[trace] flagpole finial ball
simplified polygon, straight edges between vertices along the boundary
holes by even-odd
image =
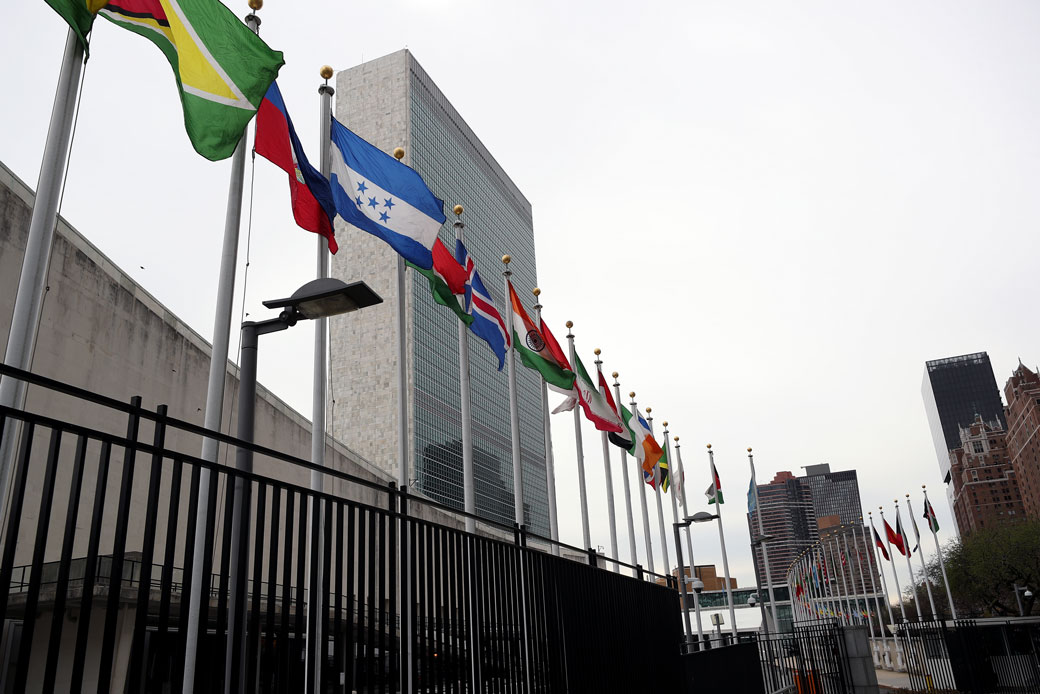
[[[667,421],[663,421],[662,423],[664,427],[666,427],[668,426],[668,422]]]
[[[615,379],[617,379],[619,375],[618,372],[614,371],[613,373],[612,371],[612,377]]]
[[[328,65],[323,65],[320,69],[319,73],[322,79],[327,80],[333,78],[334,71],[332,67]],[[256,0],[261,2],[263,0]]]
[[[456,216],[461,216],[464,210],[463,206],[458,204],[454,206],[453,211]]]
[[[565,326],[569,329],[571,329],[573,326],[573,322],[571,321],[567,321],[565,324]]]
[[[507,254],[502,256],[502,261],[503,263],[508,265],[511,261],[511,256]]]
[[[405,153],[404,149],[400,147],[396,147],[393,152],[393,156],[399,161],[404,157]]]
[[[532,294],[537,297],[540,296],[541,291],[540,288],[536,287],[532,290]]]
[[[646,407],[645,410],[648,413],[646,414],[650,414],[652,412],[652,408],[650,407]]]
[[[711,443],[707,444],[707,449],[711,449],[712,447]]]
[[[750,454],[752,452],[752,448],[750,447],[748,447],[747,450]]]
[[[632,398],[636,397],[635,396],[635,392],[633,391],[629,393],[629,396]]]
[[[257,11],[261,9],[263,5],[263,0],[249,0],[248,5],[253,11]]]
[[[594,348],[594,355],[598,356],[601,354],[601,350],[598,348]]]

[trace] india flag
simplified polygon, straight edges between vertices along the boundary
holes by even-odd
[[[573,386],[575,375],[553,356],[541,334],[524,309],[510,281],[508,282],[512,314],[513,345],[525,366],[539,372],[548,384],[568,390]]]

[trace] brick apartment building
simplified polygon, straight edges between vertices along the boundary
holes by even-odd
[[[1006,447],[1010,463],[1014,470],[1021,496],[1021,502],[1025,514],[1035,518],[1040,517],[1040,376],[1020,362],[1005,386],[1004,392],[1007,405],[1005,413],[1007,422]]]
[[[979,529],[1017,520],[1023,517],[1023,501],[1015,468],[1006,443],[1007,433],[997,421],[985,422],[981,415],[976,415],[972,424],[960,428],[961,447],[950,450],[951,483],[953,487],[953,508],[957,525],[962,534],[969,534]]]

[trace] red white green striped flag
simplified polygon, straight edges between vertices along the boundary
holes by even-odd
[[[930,528],[933,533],[937,533],[939,529],[939,526],[935,512],[927,498],[926,498],[924,502],[925,507],[923,516],[928,522]]]
[[[724,503],[721,486],[721,482],[713,461],[712,460],[711,467],[713,482],[705,492],[705,496],[709,499],[708,503],[713,504],[717,503],[720,504]]]

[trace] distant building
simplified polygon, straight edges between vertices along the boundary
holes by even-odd
[[[981,415],[977,415],[971,424],[960,428],[961,446],[950,451],[954,517],[960,533],[964,535],[979,529],[1019,519],[1023,514],[1022,496],[1006,443],[1006,433],[997,422],[984,422]]]
[[[703,582],[705,591],[724,591],[726,587],[725,584],[725,577],[717,575],[717,569],[715,565],[698,565],[694,567],[694,575]],[[730,577],[730,589],[735,590],[738,588],[737,579]],[[685,576],[690,577],[690,567],[683,567]],[[677,568],[672,570],[671,575],[676,578],[680,575]],[[665,584],[664,579],[657,579],[658,584]]]
[[[818,539],[818,532],[811,488],[789,471],[780,471],[769,484],[758,485],[758,507],[761,511],[764,534],[773,538],[768,543],[770,566],[769,579],[767,580],[760,546],[753,546],[756,576],[763,588],[771,582],[774,586],[785,585],[786,570],[802,551]],[[758,537],[757,519],[749,518],[752,539]]]
[[[1005,386],[1005,397],[1007,401],[1007,452],[1017,480],[1025,514],[1035,518],[1040,516],[1040,376],[1020,363]]]
[[[960,428],[971,425],[978,414],[986,422],[998,422],[1001,429],[1005,428],[1004,410],[988,354],[984,352],[926,361],[922,388],[922,395],[943,482],[947,485],[947,499],[952,509],[954,492],[951,486],[951,462],[950,451],[961,447]]]
[[[767,544],[770,567],[767,581],[761,546],[753,543],[758,536],[757,519],[749,514],[748,519],[757,579],[764,592],[770,583],[775,587],[785,586],[789,567],[805,549],[822,539],[822,551],[831,556],[827,564],[835,568],[830,579],[838,585],[844,576],[845,583],[836,587],[857,595],[872,593],[871,573],[874,569],[874,586],[880,586],[880,579],[870,558],[871,548],[862,539],[862,510],[856,470],[831,472],[829,464],[807,465],[805,475],[798,477],[787,471],[778,472],[770,484],[758,485],[758,511],[762,516],[764,534],[770,538]]]
[[[405,148],[405,159],[444,201],[447,214],[457,202],[465,207],[466,245],[500,310],[507,306],[501,279],[503,253],[512,254],[512,280],[521,299],[530,306],[537,276],[531,204],[409,50],[400,50],[339,72],[336,79],[336,118],[362,137],[388,153],[398,146]],[[392,475],[398,470],[398,255],[377,237],[341,226],[337,231],[341,249],[332,259],[331,275],[349,281],[364,279],[384,300],[383,304],[330,324],[332,404],[329,415],[333,433]],[[408,478],[416,490],[455,509],[463,509],[462,429],[457,317],[434,302],[427,278],[409,270],[405,281],[406,407]],[[476,512],[482,517],[511,526],[515,519],[508,382],[490,348],[470,336],[471,408]],[[549,535],[549,519],[540,377],[534,371],[517,366],[517,380],[525,525],[538,534]],[[455,245],[451,218],[438,234],[451,250]]]

